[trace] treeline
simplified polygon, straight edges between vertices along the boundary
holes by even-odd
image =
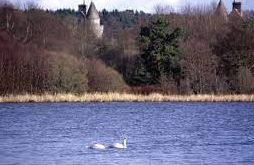
[[[89,32],[86,32],[84,24],[78,24],[77,17],[69,15],[63,16],[59,16],[54,13],[36,8],[31,8],[24,10],[15,9],[12,5],[3,5],[0,9],[0,92],[1,95],[11,94],[36,93],[42,94],[46,92],[51,93],[63,93],[67,92],[74,93],[93,92],[98,90],[103,92],[123,90],[128,87],[119,73],[106,65],[92,53],[98,52],[95,50],[99,42],[90,40],[94,36],[89,36]]]
[[[249,11],[244,17],[232,17],[227,21],[214,15],[214,8],[188,8],[180,13],[168,12],[163,10],[153,15],[135,11],[108,11],[104,10],[100,13],[105,30],[103,39],[97,40],[87,29],[85,24],[79,21],[79,15],[77,11],[66,9],[54,11],[46,11],[32,7],[25,10],[19,10],[9,5],[3,5],[0,9],[0,95],[30,93],[61,93],[68,92],[73,93],[96,92],[120,92],[141,93],[145,94],[153,92],[158,92],[170,94],[204,94],[254,93],[254,21],[253,12]]]

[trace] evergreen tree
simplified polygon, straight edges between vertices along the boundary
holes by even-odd
[[[176,81],[179,86],[180,82],[182,71],[180,64],[180,52],[178,43],[181,36],[181,29],[178,28],[174,30],[171,30],[168,23],[162,18],[159,18],[153,22],[150,26],[144,27],[141,28],[140,36],[141,52],[142,52],[141,56],[144,62],[145,69],[150,73],[152,79],[151,82],[155,84],[160,82],[160,77],[167,77],[172,78]]]

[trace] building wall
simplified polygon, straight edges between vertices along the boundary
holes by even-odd
[[[104,26],[100,24],[100,19],[94,19],[92,20],[87,20],[87,22],[91,31],[95,34],[97,38],[102,38],[104,29]]]

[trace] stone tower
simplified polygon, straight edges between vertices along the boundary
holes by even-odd
[[[87,7],[85,3],[85,0],[83,0],[83,4],[80,4],[78,7],[80,8],[78,9],[80,13],[79,13],[85,20],[86,17],[86,13]]]
[[[220,0],[217,7],[215,11],[215,15],[220,18],[221,18],[226,21],[227,21],[232,18],[239,18],[243,17],[242,10],[242,4],[240,0],[234,0],[232,4],[233,8],[232,6],[232,10],[229,15],[224,4],[222,0]]]
[[[97,38],[102,38],[104,29],[104,26],[102,25],[101,24],[99,13],[95,6],[95,5],[92,1],[91,3],[87,12],[86,13],[86,9],[85,0],[82,5],[79,5],[79,9],[80,15],[81,15],[83,20],[85,20],[85,23],[86,25],[90,30]]]
[[[86,20],[89,27],[94,33],[98,38],[101,38],[103,34],[104,28],[103,24],[102,26],[100,22],[100,17],[98,12],[96,8],[94,3],[92,1],[88,10],[86,18],[88,20]]]
[[[233,6],[232,9],[232,13],[237,14],[241,16],[242,16],[242,4],[241,0],[234,0],[232,6]]]
[[[222,19],[227,21],[228,19],[228,14],[225,6],[222,0],[220,0],[216,10],[215,13],[215,15],[221,18]]]

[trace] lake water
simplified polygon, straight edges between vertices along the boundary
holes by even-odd
[[[87,104],[77,103],[58,103],[54,104],[0,104],[0,165],[51,165],[55,164],[62,165],[174,165],[199,165],[203,164],[212,165],[249,165],[254,164],[254,103],[96,103]],[[98,142],[108,145],[120,140],[121,141],[124,134],[128,139],[128,148],[124,150],[111,149],[101,150],[94,150],[87,148],[91,143]]]

